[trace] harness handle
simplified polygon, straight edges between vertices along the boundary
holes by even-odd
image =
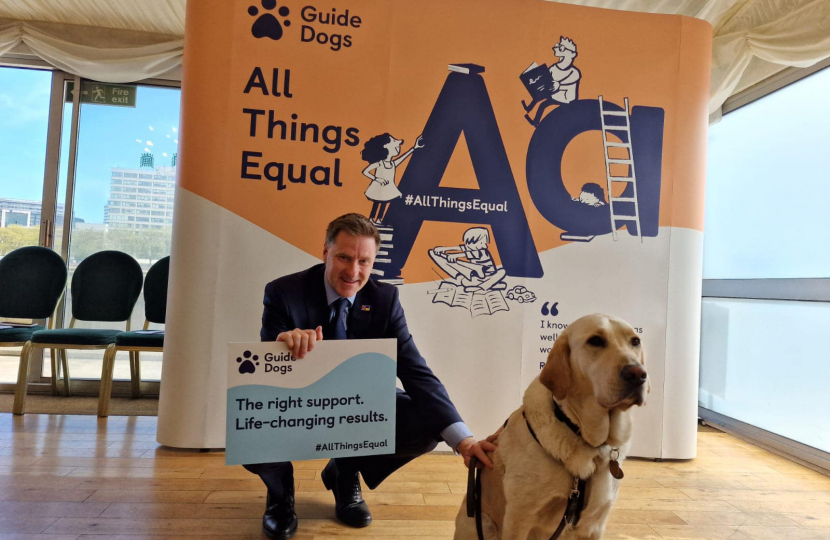
[[[475,456],[471,456],[468,472],[467,499],[467,516],[475,518],[478,540],[484,540],[482,524],[481,497],[481,470],[477,466],[478,460]]]
[[[470,465],[468,470],[466,507],[467,517],[475,517],[475,502],[476,498],[475,493],[475,487],[476,483],[475,479],[476,473],[476,466],[477,459],[475,456],[471,456],[470,461]]]

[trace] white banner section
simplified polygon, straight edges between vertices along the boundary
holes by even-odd
[[[396,339],[322,341],[303,359],[296,359],[282,342],[228,343],[226,463],[230,465],[383,454],[395,452],[396,362]]]

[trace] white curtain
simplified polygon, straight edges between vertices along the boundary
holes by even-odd
[[[757,2],[754,10],[756,17],[750,17],[749,21],[739,21],[735,30],[728,25],[714,38],[711,87],[709,108],[711,113],[717,111],[726,99],[732,94],[753,57],[784,66],[808,67],[830,56],[830,2],[826,0],[810,0],[797,2]],[[754,26],[751,21],[760,22],[762,14],[772,18]],[[789,9],[781,12],[782,6]]]
[[[152,4],[135,3],[130,0],[68,0],[62,2],[39,0],[8,0],[0,9],[0,24],[0,56],[22,42],[35,54],[56,67],[87,78],[108,82],[128,82],[157,76],[181,64],[184,27],[184,0],[154,0]],[[716,118],[723,102],[735,92],[752,85],[770,74],[769,66],[755,71],[760,61],[780,66],[808,67],[830,56],[830,0],[554,0],[559,2],[605,8],[691,16],[706,20],[713,25],[713,55],[709,110]]]
[[[104,82],[124,83],[158,76],[180,65],[182,60],[183,40],[166,38],[161,42],[158,36],[147,35],[143,33],[47,23],[0,21],[0,55],[5,54],[21,43],[25,44],[31,52],[57,68],[82,77]]]

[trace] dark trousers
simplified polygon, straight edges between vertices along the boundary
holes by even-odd
[[[341,458],[335,460],[339,471],[348,472],[359,471],[368,487],[374,489],[393,472],[415,458],[434,449],[438,442],[428,431],[411,399],[406,393],[398,391],[396,398],[396,450],[394,454]],[[291,462],[259,463],[244,466],[247,470],[260,476],[266,486],[271,497],[278,500],[290,493],[293,486],[293,466]]]

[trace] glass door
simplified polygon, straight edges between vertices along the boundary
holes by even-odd
[[[180,89],[176,86],[105,84],[92,81],[81,81],[80,105],[74,159],[71,153],[61,166],[73,179],[66,201],[68,208],[61,237],[65,243],[70,279],[78,265],[91,254],[105,250],[118,250],[129,254],[139,262],[145,274],[156,261],[170,253],[177,154]],[[101,374],[103,350],[69,350],[68,358],[72,380],[98,381]],[[141,353],[141,378],[146,381],[159,381],[161,373],[161,353]],[[116,356],[114,378],[128,381],[130,374],[127,352]],[[89,321],[76,321],[76,328],[108,328],[124,330],[126,324]],[[140,329],[145,322],[143,298],[138,299],[131,321],[131,329]],[[71,316],[71,297],[67,296],[64,316],[67,326]],[[43,377],[50,375],[50,363],[43,362]],[[68,89],[74,98],[74,80]],[[70,129],[68,140],[74,140]]]
[[[57,202],[57,160],[49,156],[50,139],[59,144],[60,108],[55,115],[51,106],[60,106],[60,89],[62,77],[48,70],[13,67],[0,67],[0,165],[0,258],[18,248],[37,245],[52,247],[54,242],[55,222],[63,219],[64,205]],[[16,383],[20,348],[0,348],[0,386]],[[41,361],[40,351],[36,351],[32,362],[38,367]],[[58,127],[50,131],[50,120],[57,117]],[[37,377],[40,370],[31,370],[32,377]]]

